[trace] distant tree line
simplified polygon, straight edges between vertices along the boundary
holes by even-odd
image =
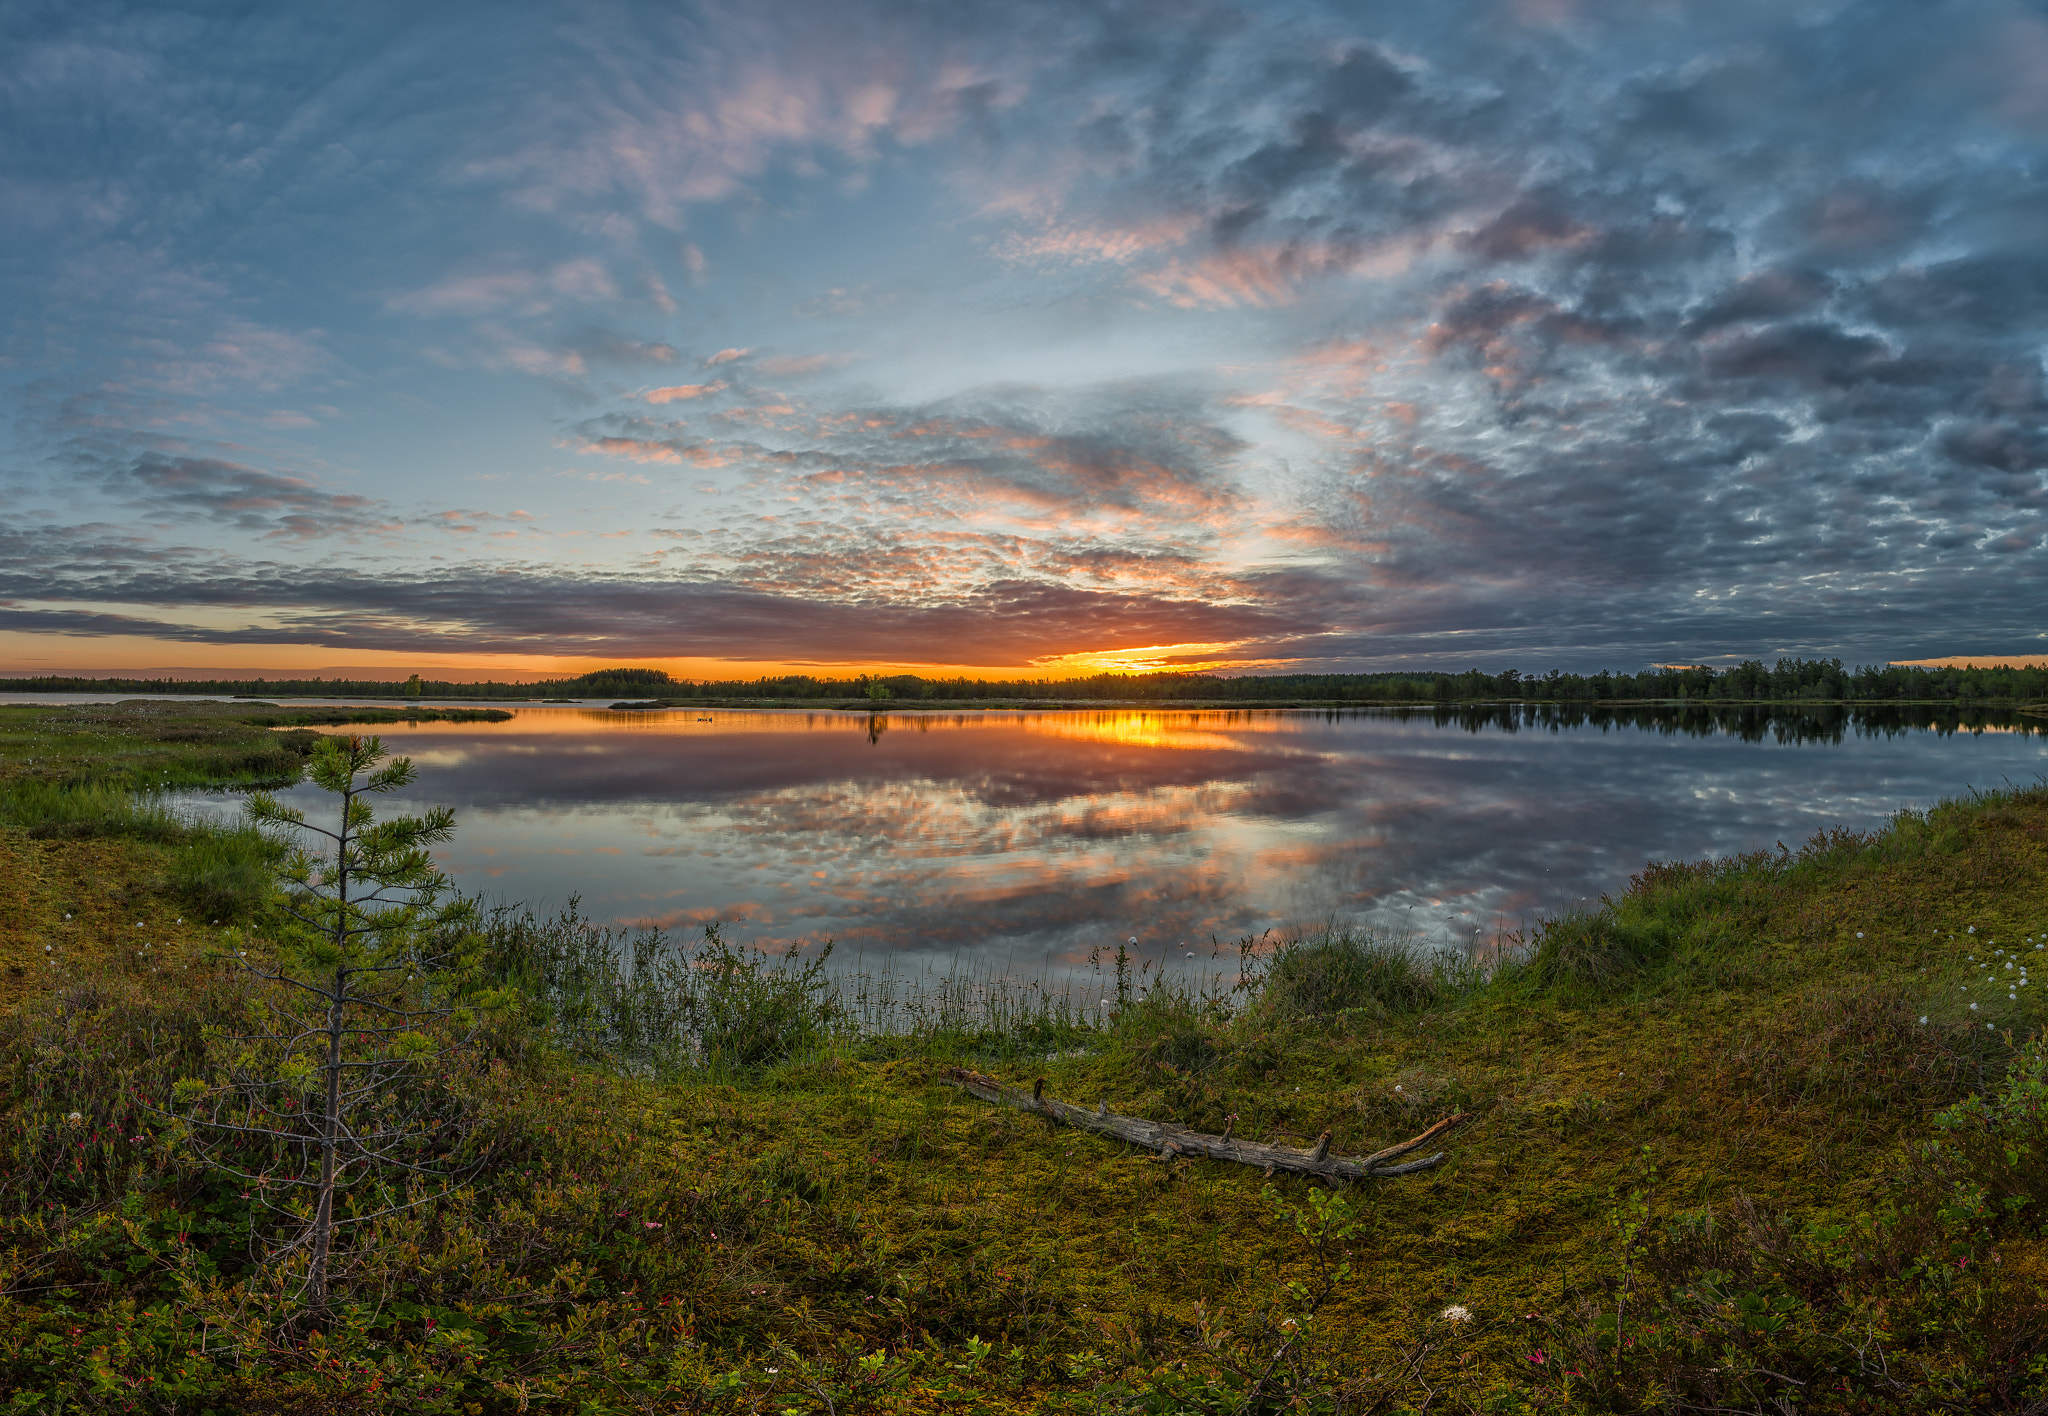
[[[1753,659],[1725,671],[1706,667],[1651,667],[1635,673],[1547,674],[1412,671],[1360,674],[1217,675],[1192,673],[1104,674],[1061,680],[926,678],[911,674],[831,678],[797,675],[689,683],[677,681],[632,690],[644,698],[697,698],[1105,701],[1294,701],[1416,704],[1494,702],[1599,704],[1605,702],[1787,703],[2020,702],[2048,699],[2048,668],[1932,669],[1893,665],[1847,668],[1840,659],[1810,660],[1786,658],[1769,667]]]
[[[1062,680],[935,678],[906,674],[838,678],[795,675],[695,682],[675,679],[662,670],[621,668],[532,683],[319,679],[194,680],[45,677],[0,679],[0,691],[223,695],[269,698],[324,697],[511,699],[723,699],[937,701],[1345,702],[1411,704],[1523,702],[1591,705],[1628,702],[1735,703],[1885,703],[1920,702],[2006,704],[2048,699],[2048,667],[1924,668],[1895,665],[1846,667],[1841,660],[1784,658],[1769,667],[1754,659],[1729,669],[1657,665],[1634,673],[1544,674],[1414,671],[1356,674],[1219,675],[1186,673],[1104,674]]]
[[[335,678],[207,680],[66,677],[0,678],[0,692],[69,693],[226,696],[272,699],[300,697],[329,698],[440,698],[528,700],[538,697],[609,698],[689,691],[663,671],[623,668],[596,672],[571,679],[535,683],[423,680],[416,674],[405,680],[385,681]]]

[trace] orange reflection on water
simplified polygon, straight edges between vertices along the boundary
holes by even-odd
[[[490,728],[498,736],[586,736],[594,732],[626,732],[665,736],[700,736],[707,733],[860,734],[941,730],[1018,728],[1073,740],[1111,742],[1158,748],[1227,748],[1241,735],[1292,735],[1301,732],[1304,717],[1276,709],[1169,709],[915,710],[872,713],[818,709],[748,710],[716,708],[615,711],[582,707],[521,705],[509,708],[514,720]],[[440,736],[477,732],[479,724],[422,720],[377,726],[379,735]]]
[[[1030,731],[1074,741],[1099,742],[1161,750],[1237,750],[1239,738],[1248,735],[1276,735],[1298,733],[1302,721],[1285,717],[1279,711],[1245,712],[1234,710],[1183,712],[1144,710],[1108,710],[1088,712],[1063,711],[1019,716],[1017,720]]]
[[[1115,708],[889,711],[679,709],[622,713],[576,705],[517,705],[506,722],[395,724],[378,731],[422,767],[418,802],[454,805],[460,826],[445,860],[458,881],[547,907],[580,892],[589,916],[674,926],[737,920],[733,936],[773,945],[836,939],[844,951],[1015,956],[1056,969],[1137,934],[1144,949],[1206,947],[1270,927],[1359,917],[1430,942],[1462,940],[1618,887],[1649,858],[1683,858],[1802,839],[1819,825],[1879,823],[1900,805],[2048,766],[2041,737],[1839,739],[1812,747],[1620,724],[1527,731],[1419,716],[1242,709]]]

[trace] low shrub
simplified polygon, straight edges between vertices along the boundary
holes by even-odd
[[[1874,1112],[1897,1106],[1924,1107],[1948,1101],[1995,1078],[2005,1065],[2004,1048],[1995,1032],[1939,1021],[1924,1023],[1918,1009],[1927,1006],[1899,984],[1863,983],[1805,991],[1736,1037],[1724,1056],[1734,1089],[1778,1107],[1821,1103],[1837,1111]]]
[[[2010,1064],[1995,1086],[1973,1094],[1937,1114],[1934,1122],[1946,1137],[1926,1156],[1935,1174],[1950,1184],[1956,1201],[1963,1208],[2019,1222],[2039,1233],[2048,1231],[2048,1123],[2048,1046],[2039,1032],[2010,1056]]]

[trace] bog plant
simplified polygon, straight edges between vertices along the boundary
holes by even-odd
[[[705,924],[700,943],[688,946],[658,929],[619,930],[599,925],[581,916],[579,897],[574,896],[551,918],[527,910],[498,909],[484,922],[486,970],[520,992],[533,1030],[573,1055],[633,1073],[661,1077],[746,1072],[802,1057],[827,1041],[841,1012],[826,973],[830,942],[807,959],[795,950],[778,956],[725,939],[716,921]]]
[[[331,831],[265,792],[251,797],[246,813],[254,824],[292,837],[324,840],[318,853],[295,842],[279,865],[286,922],[268,959],[236,951],[235,964],[264,986],[250,992],[242,1025],[212,1029],[213,1074],[179,1080],[173,1100],[188,1143],[206,1164],[248,1182],[254,1200],[280,1214],[298,1235],[270,1257],[276,1260],[304,1251],[303,1303],[311,1314],[326,1311],[336,1232],[431,1200],[449,1190],[463,1172],[475,1117],[451,1083],[491,997],[466,998],[477,940],[472,904],[454,895],[428,849],[454,834],[449,808],[377,821],[368,798],[409,786],[417,777],[410,759],[390,759],[376,736],[325,739],[309,764],[312,782],[339,797],[339,817]]]

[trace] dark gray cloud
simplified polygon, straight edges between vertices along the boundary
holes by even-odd
[[[375,499],[357,494],[324,491],[304,478],[286,476],[215,458],[145,454],[108,478],[111,493],[146,514],[201,519],[267,538],[310,540],[338,534],[393,529],[393,516]]]
[[[1267,603],[1223,604],[1155,595],[1093,591],[1035,580],[985,583],[966,595],[917,603],[809,598],[707,581],[566,573],[543,567],[468,566],[422,575],[248,561],[232,564],[194,554],[145,565],[109,564],[101,542],[81,538],[67,547],[56,533],[0,533],[0,628],[79,634],[153,634],[174,641],[221,644],[306,643],[362,651],[588,654],[628,658],[694,656],[842,662],[852,659],[1011,663],[1064,653],[1076,642],[1115,648],[1198,641],[1229,641],[1315,633],[1327,625],[1317,608],[1274,595]],[[163,607],[162,620],[69,606],[78,601]],[[221,610],[245,610],[263,622],[244,626],[215,623]]]

